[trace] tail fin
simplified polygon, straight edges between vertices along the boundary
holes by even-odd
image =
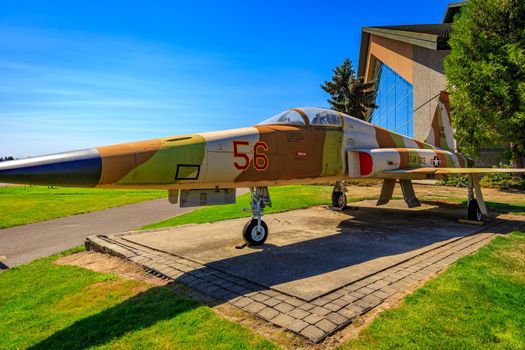
[[[454,138],[454,134],[451,123],[448,92],[442,91],[439,96],[439,100],[434,115],[431,125],[431,128],[425,142],[450,151],[456,151],[456,142]]]

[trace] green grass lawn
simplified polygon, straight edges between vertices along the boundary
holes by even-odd
[[[270,188],[270,194],[272,201],[272,207],[265,208],[265,214],[275,213],[311,207],[317,205],[327,205],[331,204],[331,195],[333,186],[298,185],[300,186],[279,186]],[[141,229],[152,229],[179,225],[205,223],[245,217],[249,217],[252,213],[243,211],[243,208],[249,208],[250,194],[246,193],[237,197],[237,203],[228,205],[212,206],[198,209],[188,213],[142,227]],[[511,204],[492,202],[486,202],[487,206],[505,213],[510,212],[521,215],[525,215],[525,199],[523,203]],[[453,198],[435,197],[431,195],[423,195],[419,198],[423,201],[434,200],[441,201],[445,200],[460,203],[466,208],[468,203],[462,198]],[[349,203],[370,199],[377,199],[378,195],[362,196],[351,196],[352,192],[351,186],[347,193]],[[394,196],[392,199],[402,199],[402,197]]]
[[[486,201],[485,203],[488,208],[492,209],[501,213],[510,213],[520,215],[525,215],[525,200],[522,205],[522,203],[512,204],[497,202]],[[459,198],[452,200],[462,204],[466,208],[468,205],[468,201]]]
[[[243,327],[223,319],[215,314],[207,307],[176,295],[169,287],[156,287],[143,282],[126,280],[113,275],[98,273],[72,266],[59,266],[52,263],[58,256],[52,256],[0,273],[0,317],[2,324],[0,335],[0,349],[34,348],[38,349],[107,348],[189,348],[195,349],[218,348],[222,349],[273,348],[277,347]],[[345,344],[342,348],[379,348],[525,348],[525,233],[521,232],[497,238],[474,255],[461,259],[448,270],[405,299],[401,305],[380,315],[357,339]],[[267,213],[282,211],[330,203],[331,186],[288,186],[270,189],[275,208],[268,208]],[[238,197],[238,204],[204,208],[148,227],[156,227],[213,221],[248,216],[240,210],[248,206],[249,194]],[[86,190],[31,188],[37,194],[52,191],[65,198],[78,198],[83,194],[95,201],[101,197]],[[365,197],[351,197],[348,202],[365,199]],[[520,211],[513,206],[499,209]],[[16,192],[24,189],[17,188],[12,197],[21,198]],[[131,196],[138,191],[129,191]]]
[[[14,186],[10,187],[0,187],[0,228],[4,228],[105,209],[112,207],[165,197],[167,191],[155,190],[82,189],[68,188],[50,188],[39,186]],[[330,204],[332,186],[284,186],[269,188],[274,207],[266,209],[266,213],[273,213],[310,207],[315,205]],[[155,228],[192,223],[202,223],[250,216],[250,212],[243,212],[242,208],[249,208],[249,194],[245,194],[238,197],[237,204],[203,208],[187,214],[149,225],[143,228]],[[525,204],[508,204],[487,202],[487,206],[503,211],[525,215]],[[353,202],[365,199],[373,199],[377,196],[355,197],[348,196],[348,202]],[[464,202],[464,199],[449,198],[458,202]],[[347,195],[351,195],[351,189]]]
[[[0,273],[0,317],[2,324],[0,334],[0,349],[81,349],[88,348],[137,349],[166,348],[191,349],[268,349],[276,347],[240,325],[226,320],[213,313],[210,308],[177,295],[168,287],[158,287],[139,281],[127,280],[108,274],[99,273],[73,266],[61,266],[53,264],[54,256]]]
[[[51,188],[39,186],[12,186],[8,187],[0,187],[0,228],[4,228],[32,223],[66,216],[94,211],[127,204],[135,203],[147,200],[160,198],[166,195],[166,191],[152,190],[81,189],[75,188]]]
[[[327,205],[331,204],[331,197],[333,186],[322,186],[305,185],[301,186],[282,186],[270,188],[270,194],[272,201],[272,207],[265,208],[265,214],[268,214],[311,207],[317,205]],[[198,209],[192,212],[178,216],[156,223],[143,227],[143,229],[149,229],[180,225],[194,223],[204,223],[252,216],[250,212],[244,212],[242,208],[250,208],[250,194],[246,193],[237,197],[237,203],[228,205],[214,206]],[[366,199],[373,199],[377,196],[364,197],[360,197],[348,197],[348,202],[354,202]],[[351,194],[350,191],[347,195]]]
[[[487,207],[501,213],[510,213],[520,215],[525,215],[525,197],[523,202],[513,203],[515,204],[503,203],[499,202],[485,201]],[[425,201],[435,201],[437,202],[445,200],[445,201],[452,202],[461,203],[467,209],[468,201],[463,198],[449,197],[445,198],[441,197],[427,196],[421,196],[419,199],[424,202]]]
[[[468,349],[525,349],[525,232],[516,232],[505,236],[499,237],[473,255],[462,258],[445,272],[406,298],[400,306],[382,313],[357,339],[342,347],[342,349]]]
[[[224,349],[264,349],[277,347],[244,327],[217,316],[210,308],[177,295],[168,287],[158,287],[140,281],[128,280],[109,274],[99,273],[77,267],[52,264],[58,256],[52,256],[0,273],[0,318],[2,322],[0,349],[77,349],[84,348],[141,349],[145,348]],[[357,339],[343,345],[340,349],[396,349],[400,348],[457,349],[484,348],[525,349],[525,232],[516,232],[495,240],[475,254],[461,259],[448,270],[405,299],[400,306],[382,313]]]
[[[490,202],[486,202],[487,207],[494,209],[501,212],[507,213],[511,213],[521,215],[525,215],[525,202],[524,200],[524,204],[511,204],[495,202],[492,202],[488,201]],[[463,202],[465,206],[467,205],[467,201],[463,201]]]

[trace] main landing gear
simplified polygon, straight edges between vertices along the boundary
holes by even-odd
[[[262,245],[267,239],[269,232],[267,224],[262,219],[264,212],[264,208],[267,206],[271,207],[271,201],[267,187],[256,187],[254,188],[250,188],[251,198],[251,205],[252,219],[246,223],[243,229],[243,238],[247,245],[250,246]]]
[[[468,219],[474,221],[488,221],[488,214],[487,210],[481,190],[479,182],[479,178],[478,174],[469,174],[468,197]]]
[[[332,207],[336,209],[341,210],[345,209],[347,205],[346,189],[345,182],[343,181],[337,181],[335,185],[334,186],[332,194]]]

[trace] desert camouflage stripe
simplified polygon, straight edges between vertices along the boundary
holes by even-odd
[[[189,177],[195,169],[188,167],[182,169],[177,166],[181,164],[202,165],[205,155],[204,137],[196,135],[185,135],[117,145],[98,147],[102,160],[102,176],[98,187],[138,184],[169,184],[177,182],[176,177]]]
[[[378,148],[399,148],[432,149],[439,149],[439,148],[427,143],[415,140],[415,139],[391,131],[378,126],[373,125],[375,132],[375,137],[377,141]]]
[[[448,92],[442,91],[439,95],[438,101],[431,124],[428,136],[425,140],[426,143],[432,144],[439,148],[449,150],[455,150],[455,142],[451,123]]]

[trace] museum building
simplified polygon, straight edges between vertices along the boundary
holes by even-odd
[[[363,27],[362,31],[360,52],[358,66],[358,76],[364,77],[366,82],[377,80],[378,84],[375,103],[379,107],[372,111],[369,117],[370,122],[416,139],[424,140],[429,132],[432,119],[437,108],[440,94],[446,87],[446,79],[444,74],[443,61],[450,51],[448,44],[453,18],[466,2],[456,2],[448,5],[441,24],[427,24]],[[483,166],[497,164],[503,150],[483,150],[481,159],[476,161],[477,165]]]
[[[377,107],[369,118],[372,123],[418,139],[425,139],[428,133],[440,93],[446,86],[446,79],[444,75],[443,61],[450,50],[447,42],[449,37],[453,17],[464,3],[449,4],[442,23],[437,24],[384,26],[362,27],[361,45],[358,68],[358,76],[363,76],[366,82],[376,80],[378,84],[376,103]]]

